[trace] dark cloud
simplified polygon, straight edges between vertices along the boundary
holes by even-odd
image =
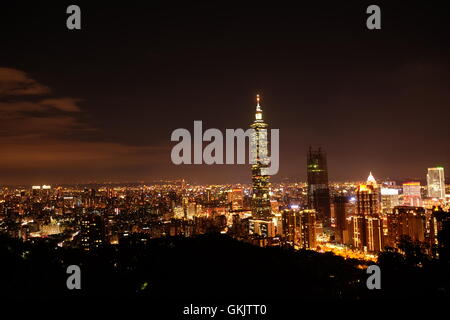
[[[30,177],[50,169],[59,176],[69,179],[77,179],[80,171],[91,170],[103,170],[107,169],[113,172],[125,166],[147,165],[160,163],[169,152],[168,147],[152,146],[136,146],[102,140],[100,136],[93,137],[87,141],[81,139],[80,132],[98,132],[98,129],[90,125],[79,116],[84,113],[77,103],[82,100],[68,97],[60,98],[51,97],[38,100],[32,99],[32,95],[41,95],[50,93],[47,87],[27,77],[25,72],[13,69],[3,68],[0,71],[0,80],[3,96],[21,96],[19,101],[10,98],[0,100],[0,118],[2,122],[0,129],[0,172],[4,182],[17,183],[30,181]]]
[[[62,111],[71,112],[79,112],[81,111],[79,107],[76,103],[82,100],[78,99],[68,98],[59,98],[57,99],[46,99],[41,101],[40,104],[42,105],[51,107]]]
[[[37,95],[46,94],[50,92],[49,88],[37,82],[33,79],[28,76],[25,72],[18,70],[10,68],[0,67],[0,97],[5,96]]]
[[[27,77],[26,73],[20,70],[5,68],[0,68],[0,89],[3,94],[0,98],[0,117],[4,122],[0,129],[3,137],[8,137],[13,136],[17,137],[23,135],[27,136],[44,137],[55,134],[70,133],[71,131],[90,130],[89,126],[81,121],[74,113],[80,113],[82,109],[76,104],[81,100],[68,97],[60,98],[56,97],[52,97],[36,100],[35,95],[44,95],[48,96],[50,91],[47,86]],[[39,144],[39,140],[35,142]]]

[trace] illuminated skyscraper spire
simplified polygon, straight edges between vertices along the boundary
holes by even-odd
[[[267,125],[263,120],[259,93],[256,97],[257,105],[256,106],[255,121],[251,124],[251,128],[254,130],[252,136],[252,144],[255,148],[254,152],[257,156],[256,159],[256,163],[252,164],[252,182],[253,186],[252,209],[253,217],[259,219],[271,219],[271,210],[269,192],[269,176],[264,171],[268,166],[266,161],[268,147],[267,134]]]
[[[260,95],[258,94],[257,93],[256,98],[257,103],[256,108],[255,119],[255,123],[259,122],[263,122],[262,109],[260,103]]]
[[[376,180],[372,174],[372,173],[371,171],[367,179],[367,184],[372,185],[375,187],[377,187],[377,183]]]

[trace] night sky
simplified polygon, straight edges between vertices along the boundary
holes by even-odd
[[[193,183],[218,183],[251,182],[249,165],[173,165],[170,160],[171,134],[175,128],[186,128],[193,132],[193,120],[202,120],[204,128],[246,128],[253,121],[256,93],[261,94],[265,119],[271,128],[280,128],[280,171],[272,181],[306,179],[306,154],[309,144],[327,151],[330,180],[340,181],[354,179],[363,180],[371,170],[376,178],[425,178],[427,167],[443,165],[448,176],[450,168],[449,128],[450,104],[450,50],[448,13],[443,2],[365,1],[252,2],[212,1],[183,3],[150,1],[120,5],[110,2],[51,2],[8,4],[3,1],[0,6],[0,184],[28,184],[119,181],[152,181],[156,179],[184,178]],[[82,9],[82,30],[72,32],[66,28],[66,6],[77,3]],[[366,9],[369,4],[379,4],[382,14],[382,30],[369,31],[366,27]]]

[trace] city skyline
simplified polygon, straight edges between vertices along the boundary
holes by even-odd
[[[207,127],[220,129],[246,127],[251,120],[255,93],[260,93],[264,99],[265,115],[272,127],[280,129],[280,171],[270,179],[275,183],[288,178],[306,182],[305,153],[310,146],[320,147],[327,152],[329,181],[363,180],[370,170],[378,177],[397,179],[425,179],[427,168],[437,166],[450,167],[446,123],[449,116],[449,45],[445,40],[445,14],[430,4],[414,3],[405,8],[399,4],[383,4],[383,27],[377,34],[365,29],[365,5],[332,3],[325,6],[311,4],[301,5],[298,9],[246,4],[225,6],[217,10],[216,5],[181,5],[174,8],[162,4],[124,8],[82,4],[83,26],[80,31],[69,32],[65,27],[65,3],[49,8],[31,5],[26,11],[16,4],[6,4],[1,12],[0,30],[4,44],[0,53],[0,117],[3,121],[0,142],[0,185],[62,184],[96,182],[152,181],[162,179],[183,179],[200,184],[225,183],[251,183],[247,165],[175,166],[170,162],[170,134],[174,129],[189,127],[194,120],[202,120]],[[411,24],[411,19],[421,21],[421,25]]]

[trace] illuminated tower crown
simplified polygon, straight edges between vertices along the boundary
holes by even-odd
[[[372,174],[372,173],[371,171],[367,179],[367,184],[370,185],[374,186],[375,188],[378,187],[376,180]]]
[[[269,191],[269,176],[263,172],[268,166],[266,161],[268,148],[267,133],[267,125],[263,120],[262,109],[260,103],[260,96],[257,95],[256,100],[257,104],[256,106],[255,119],[251,126],[254,131],[252,134],[252,144],[255,149],[254,151],[256,155],[256,163],[252,164],[252,183],[253,187],[252,208],[252,214],[254,218],[261,219],[271,219],[271,209]]]
[[[257,94],[256,99],[257,103],[255,117],[255,122],[263,122],[263,117],[262,110],[260,104],[260,98],[259,94]]]

